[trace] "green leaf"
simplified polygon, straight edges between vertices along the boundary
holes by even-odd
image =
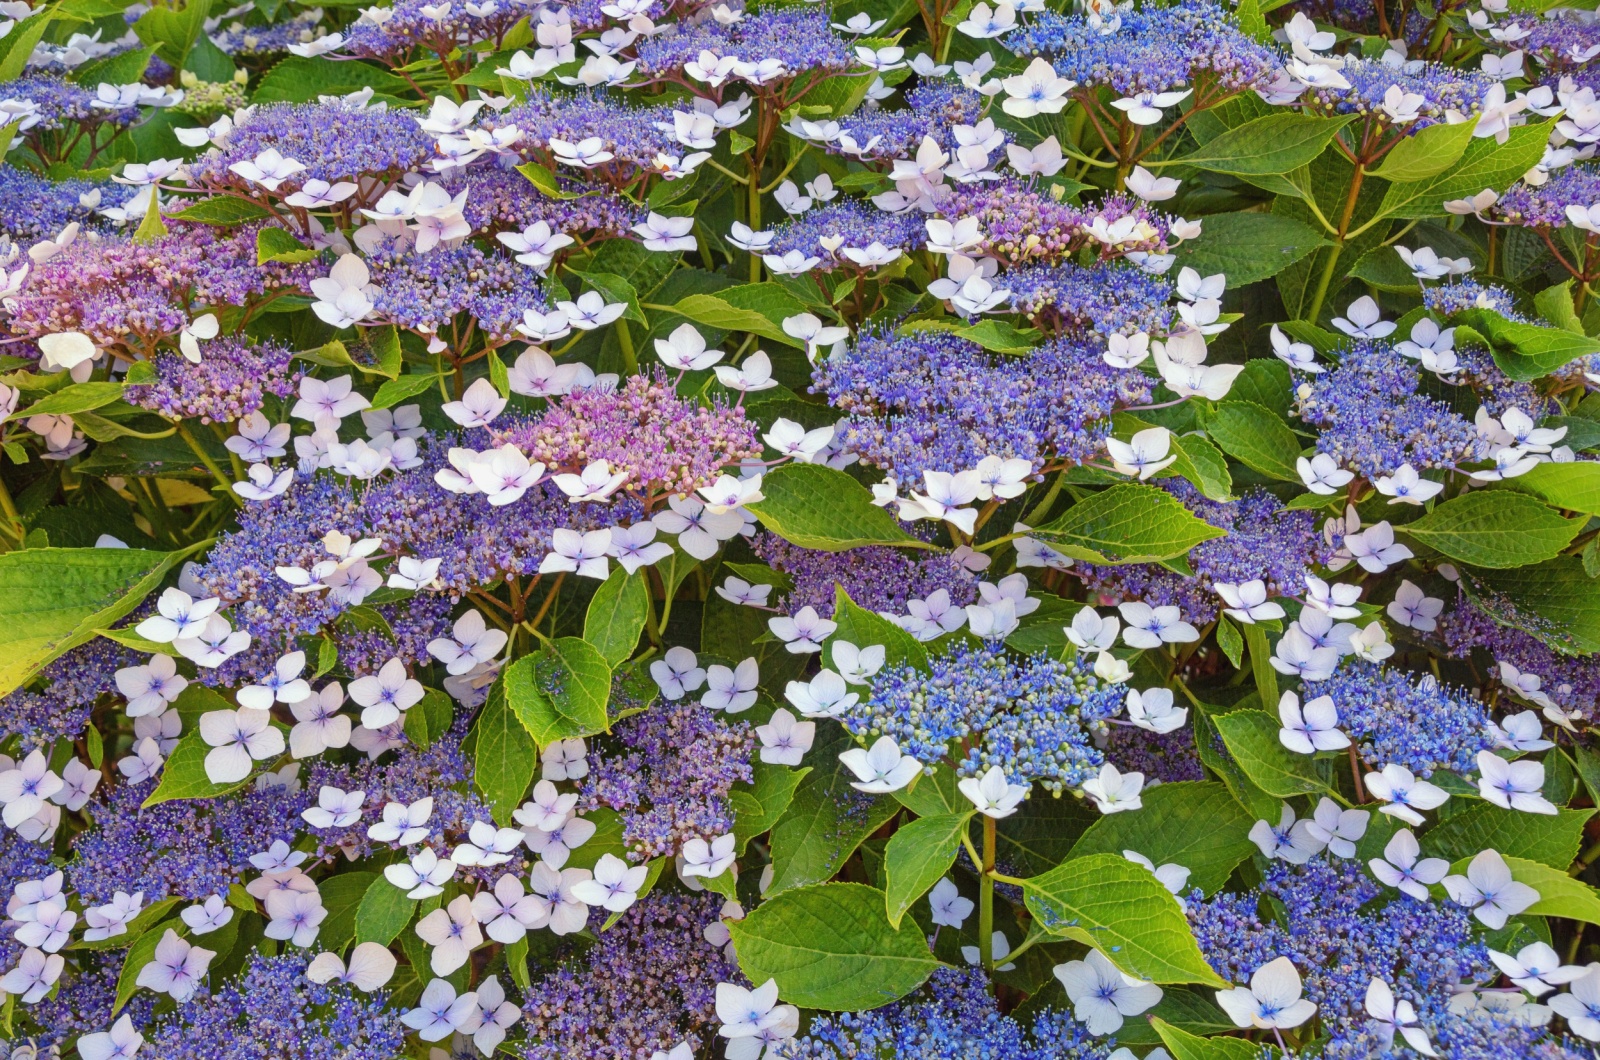
[[[157,50],[155,45],[143,48],[130,50],[85,63],[73,70],[70,80],[76,83],[88,86],[92,89],[99,84],[125,85],[142,80],[151,58]]]
[[[1534,296],[1534,303],[1541,316],[1552,325],[1577,334],[1584,334],[1583,324],[1576,311],[1572,294],[1571,281],[1545,288]]]
[[[1563,869],[1516,857],[1504,857],[1513,879],[1539,891],[1540,899],[1525,911],[1521,916],[1548,916],[1600,925],[1600,894],[1595,888],[1572,877]],[[1464,874],[1472,857],[1463,857],[1452,864],[1452,872]]]
[[[618,667],[631,656],[648,619],[650,595],[645,573],[641,570],[631,575],[619,565],[598,588],[591,599],[586,613],[583,639],[593,645],[610,667]]]
[[[892,545],[916,548],[934,547],[906,533],[892,514],[873,504],[871,492],[844,472],[813,463],[789,463],[770,471],[762,481],[763,500],[746,505],[767,529],[804,548],[835,552],[871,545]]]
[[[898,929],[907,911],[950,870],[961,848],[961,840],[975,811],[970,809],[963,813],[919,818],[901,826],[889,839],[885,852],[885,897],[888,920],[891,926]]]
[[[927,669],[928,655],[924,645],[898,625],[873,612],[865,610],[851,600],[842,584],[836,584],[834,613],[832,617],[837,627],[829,642],[841,640],[861,648],[873,645],[882,645],[885,650],[885,666],[909,664],[920,669]]]
[[[427,689],[422,699],[405,714],[404,732],[411,742],[424,749],[431,746],[449,729],[454,717],[453,700],[446,694],[434,689]]]
[[[896,1000],[920,986],[940,964],[930,953],[920,927],[913,922],[897,930],[884,919],[884,892],[858,883],[832,883],[794,889],[769,898],[743,919],[729,924],[741,968],[754,984],[776,978],[781,999],[803,1007],[833,1011],[871,1009]]]
[[[1562,809],[1555,815],[1530,814],[1506,809],[1480,801],[1443,820],[1423,835],[1422,842],[1427,854],[1444,858],[1451,862],[1470,857],[1485,849],[1495,849],[1503,855],[1534,861],[1565,871],[1577,856],[1586,821],[1595,813],[1593,809],[1574,810]]]
[[[1224,885],[1234,868],[1256,850],[1247,833],[1254,821],[1222,784],[1211,780],[1166,783],[1144,790],[1142,811],[1101,815],[1072,847],[1071,858],[1101,853],[1118,854],[1131,849],[1151,859],[1154,864],[1177,863],[1191,869],[1190,884],[1210,893]]]
[[[1600,352],[1600,339],[1595,339],[1560,328],[1508,320],[1493,310],[1470,309],[1457,316],[1491,344],[1495,362],[1506,375],[1519,382],[1532,381],[1557,370],[1574,360]]]
[[[104,407],[120,399],[123,394],[123,384],[103,381],[89,381],[70,385],[43,398],[25,410],[21,415],[71,415]]]
[[[922,320],[910,321],[899,329],[899,334],[906,335],[929,331],[946,332],[971,341],[989,351],[1010,354],[1020,354],[1030,352],[1041,340],[1041,333],[1034,329],[1020,329],[1002,320],[987,318],[973,324],[964,324],[949,320]]]
[[[221,196],[196,201],[179,212],[169,215],[171,219],[213,225],[233,225],[271,217],[271,211],[258,203],[240,198]]]
[[[1329,118],[1297,113],[1274,113],[1253,120],[1218,135],[1192,154],[1176,161],[1196,168],[1229,174],[1278,176],[1308,164],[1322,152],[1342,128],[1354,119],[1354,115]]]
[[[621,303],[627,306],[621,319],[633,321],[647,327],[650,323],[638,307],[639,297],[632,284],[624,278],[611,273],[568,269],[566,271],[580,278],[603,297],[607,303]]]
[[[1205,216],[1203,238],[1184,242],[1176,251],[1177,265],[1193,267],[1203,275],[1226,273],[1229,286],[1240,286],[1271,277],[1321,247],[1330,245],[1323,233],[1294,218],[1278,214],[1255,212],[1240,212]]]
[[[34,50],[54,20],[46,13],[40,13],[23,21],[4,38],[0,39],[0,82],[14,81],[21,76]],[[9,136],[13,134],[8,130],[7,146],[10,142]]]
[[[320,252],[304,245],[290,233],[282,229],[274,227],[263,227],[257,231],[257,254],[258,264],[263,265],[271,262],[294,263],[303,263],[316,258]]]
[[[920,817],[928,817],[959,813],[971,807],[971,803],[958,789],[959,780],[949,765],[941,764],[936,766],[933,775],[921,775],[913,779],[911,784],[892,793],[893,799]],[[1023,811],[1035,803],[1024,802]],[[1013,814],[1007,821],[1017,819]]]
[[[530,655],[507,669],[493,684],[470,734],[474,764],[474,784],[488,802],[495,820],[499,825],[506,825],[533,781],[539,762],[539,750],[529,733],[508,704],[507,684],[517,666],[532,660]]]
[[[1225,532],[1197,518],[1167,491],[1154,486],[1124,482],[1089,496],[1073,505],[1061,516],[1033,532],[1059,550],[1076,559],[1105,564],[1157,562],[1186,554],[1201,542],[1220,536]]]
[[[1497,143],[1494,137],[1473,138],[1457,162],[1448,169],[1430,177],[1388,185],[1378,216],[1412,219],[1438,215],[1445,201],[1469,197],[1487,188],[1502,192],[1542,159],[1548,139],[1550,122],[1546,121],[1512,129],[1505,144]]]
[[[560,200],[577,199],[581,193],[561,188],[555,175],[550,169],[536,162],[530,162],[515,168],[545,197]]]
[[[1270,410],[1281,420],[1287,420],[1290,413],[1290,400],[1294,393],[1294,381],[1290,377],[1290,367],[1275,357],[1258,357],[1245,361],[1245,370],[1239,372],[1227,394],[1234,402],[1252,402]]]
[[[512,979],[525,994],[531,991],[532,983],[528,960],[529,952],[528,939],[524,937],[506,946],[503,951],[505,962]]]
[[[541,654],[522,657],[506,669],[503,676],[507,705],[541,749],[563,739],[591,736],[608,728],[607,710],[612,672],[605,658],[595,646],[581,639],[568,637],[556,640]]]
[[[1399,527],[1402,532],[1453,559],[1479,567],[1502,569],[1529,566],[1558,556],[1582,528],[1583,520],[1565,518],[1541,502],[1522,493],[1502,489],[1466,493],[1437,506],[1418,519]]]
[[[1600,586],[1586,576],[1579,556],[1564,556],[1544,563],[1507,572],[1488,569],[1463,569],[1461,583],[1469,598],[1501,623],[1529,633],[1557,650],[1569,654],[1591,654],[1600,651]]]
[[[769,897],[789,889],[829,880],[865,839],[890,819],[899,809],[894,799],[861,793],[849,786],[855,778],[838,760],[837,753],[855,744],[840,726],[826,733],[819,729],[815,745],[809,755],[815,770],[801,781],[788,808],[771,828],[770,845],[774,875],[767,892]]]
[[[1236,9],[1240,30],[1252,38],[1263,43],[1271,43],[1271,31],[1263,15],[1260,0],[1241,0]]]
[[[793,768],[758,761],[752,764],[753,775],[751,784],[736,784],[729,794],[729,803],[734,813],[734,831],[740,855],[751,839],[770,830],[790,806],[799,785],[812,771],[811,767]]]
[[[10,693],[62,654],[94,638],[97,630],[109,627],[132,612],[163,580],[169,571],[207,541],[185,550],[165,553],[138,549],[50,548],[18,550],[0,555],[0,694]]]
[[[425,374],[406,375],[393,379],[387,380],[381,384],[371,400],[371,407],[375,409],[385,409],[427,392],[437,384],[441,377],[438,373],[423,373]]]
[[[1472,142],[1476,123],[1476,119],[1455,124],[1438,123],[1401,139],[1369,175],[1399,184],[1423,181],[1443,173],[1458,162]]]
[[[726,331],[748,332],[789,347],[804,348],[804,343],[784,332],[781,325],[784,319],[806,312],[806,307],[778,283],[768,282],[726,288],[714,294],[691,294],[668,308],[696,323]]]
[[[204,760],[211,747],[204,742],[198,728],[198,718],[209,712],[235,709],[233,704],[211,689],[192,682],[173,703],[184,720],[184,731],[162,770],[159,783],[142,805],[148,807],[172,800],[215,798],[243,787],[251,780],[248,776],[236,782],[218,784],[211,781],[205,772]],[[272,726],[287,738],[287,727],[274,720]]]
[[[1116,854],[1096,854],[1069,860],[1049,872],[1023,881],[1026,906],[1044,928],[1055,934],[1068,936],[1098,949],[1124,972],[1159,984],[1192,982],[1218,986],[1227,986],[1206,963],[1177,901],[1150,871]]]
[[[1272,1060],[1279,1052],[1269,1045],[1231,1037],[1202,1037],[1188,1032],[1157,1018],[1151,1018],[1151,1024],[1157,1032],[1163,1044],[1170,1052],[1175,1060]]]
[[[182,921],[175,918],[155,925],[133,940],[126,953],[118,979],[112,1012],[119,1011],[133,996],[139,988],[136,982],[140,971],[154,959],[155,951],[169,929],[182,936],[188,933]]]
[[[182,8],[170,7],[152,7],[134,22],[134,32],[144,44],[156,46],[158,55],[175,68],[183,69],[189,53],[203,29],[204,20],[210,15],[211,0],[193,0]]]
[[[1301,445],[1296,435],[1280,417],[1268,408],[1250,401],[1227,400],[1220,403],[1214,412],[1205,418],[1205,428],[1211,439],[1226,452],[1255,471],[1273,478],[1297,483],[1301,481],[1295,462],[1301,451]]]
[[[1167,470],[1192,482],[1208,500],[1232,501],[1232,479],[1223,453],[1212,443],[1202,436],[1196,435],[1173,435],[1171,439],[1172,452],[1178,457]]]
[[[365,335],[374,354],[375,364],[373,368],[362,368],[369,374],[379,374],[390,380],[398,379],[403,365],[403,359],[398,329],[393,324],[365,329]]]
[[[338,873],[319,882],[319,891],[327,915],[319,927],[317,941],[319,948],[336,952],[355,936],[358,910],[368,889],[378,881],[390,886],[380,873],[361,871]]]
[[[333,60],[321,56],[312,58],[292,57],[283,59],[260,79],[252,98],[254,103],[277,102],[314,103],[319,95],[328,94],[344,95],[369,87],[378,93],[397,98],[409,97],[412,89],[406,79],[374,64],[361,61]]]
[[[405,891],[391,883],[381,874],[368,885],[356,911],[354,923],[354,938],[357,943],[372,942],[387,946],[399,937],[418,907],[418,902],[407,897]]]
[[[1216,633],[1218,644],[1231,664],[1237,669],[1242,666],[1244,647],[1242,635],[1233,621],[1227,615],[1220,615],[1217,620]]]
[[[1278,735],[1280,726],[1277,719],[1263,710],[1246,709],[1216,716],[1213,720],[1229,752],[1249,779],[1266,794],[1282,798],[1305,794],[1332,794],[1331,790],[1316,771],[1313,757],[1295,754],[1282,745]]]

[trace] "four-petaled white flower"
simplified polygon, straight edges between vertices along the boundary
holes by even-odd
[[[1480,795],[1487,801],[1502,808],[1538,814],[1555,815],[1559,810],[1541,794],[1545,779],[1545,767],[1541,761],[1509,761],[1488,750],[1478,752],[1476,760],[1480,774],[1478,782]]]
[[[1364,785],[1371,796],[1384,804],[1379,811],[1415,826],[1423,825],[1424,819],[1419,811],[1435,809],[1448,800],[1450,794],[1437,786],[1416,778],[1410,769],[1396,763],[1391,763],[1378,772],[1368,772],[1363,779]]]
[[[928,898],[934,924],[940,926],[949,926],[958,931],[975,908],[975,902],[962,896],[953,881],[946,877],[941,879],[930,891]]]
[[[1124,773],[1111,763],[1104,763],[1099,774],[1083,783],[1082,790],[1095,804],[1102,814],[1130,811],[1142,808],[1142,791],[1145,780],[1144,773],[1131,771]]]
[[[1600,1041],[1600,970],[1591,965],[1587,972],[1572,982],[1569,992],[1557,995],[1550,1000],[1549,1007],[1568,1021],[1568,1027],[1574,1033],[1591,1042]]]
[[[1153,607],[1142,601],[1130,601],[1117,605],[1122,618],[1127,624],[1123,632],[1123,640],[1131,647],[1142,649],[1156,649],[1167,643],[1181,643],[1199,640],[1199,631],[1189,622],[1182,620],[1180,609],[1174,605]]]
[[[466,674],[480,664],[486,663],[495,658],[508,641],[508,635],[502,630],[488,628],[482,612],[470,610],[461,615],[454,623],[451,637],[434,639],[427,644],[428,653],[446,666],[447,672],[453,675]]]
[[[1270,1030],[1292,1029],[1304,1023],[1315,1014],[1318,1005],[1301,997],[1302,983],[1299,973],[1290,957],[1279,957],[1257,969],[1252,975],[1249,987],[1237,987],[1216,993],[1217,1001],[1237,1027]]]
[[[1176,707],[1172,690],[1157,687],[1144,690],[1128,689],[1124,701],[1130,722],[1137,727],[1160,734],[1169,733],[1184,725],[1187,720],[1187,708]]]
[[[984,816],[997,819],[1012,815],[1029,792],[1030,785],[1010,782],[1001,767],[997,765],[991,767],[980,777],[966,777],[959,781],[958,788]]]
[[[1162,427],[1152,427],[1135,433],[1130,440],[1126,442],[1110,437],[1106,438],[1105,444],[1114,468],[1121,474],[1135,476],[1141,481],[1146,480],[1173,464],[1178,455],[1170,452],[1172,439],[1171,432]]]
[[[1350,738],[1338,728],[1339,721],[1335,704],[1330,696],[1320,696],[1302,705],[1293,691],[1285,691],[1281,696],[1278,710],[1282,726],[1279,732],[1280,741],[1286,748],[1297,753],[1310,755],[1322,751],[1340,750],[1350,745]]]
[[[1073,1014],[1093,1036],[1113,1034],[1121,1028],[1126,1017],[1139,1015],[1160,1002],[1164,993],[1159,986],[1124,973],[1098,949],[1090,949],[1083,959],[1056,965],[1052,972],[1061,983],[1073,1004]]]
[[[798,721],[790,711],[781,707],[775,710],[766,724],[757,726],[755,731],[761,743],[759,758],[764,763],[794,766],[799,766],[805,753],[811,748],[815,735],[815,723],[811,721]]]
[[[592,878],[573,884],[571,894],[588,905],[603,908],[611,912],[623,912],[635,902],[649,872],[647,865],[631,866],[611,853],[602,855],[593,868]]]
[[[204,765],[207,778],[216,784],[228,784],[243,780],[249,775],[254,761],[262,761],[276,757],[285,750],[285,740],[281,731],[273,726],[270,714],[263,710],[241,708],[237,710],[221,710],[204,713],[199,720],[199,730],[202,740],[212,748],[206,755]]]
[[[884,794],[905,788],[923,769],[922,763],[912,756],[902,753],[896,741],[890,735],[879,736],[870,749],[854,747],[840,753],[839,760],[860,779],[852,782],[852,788],[872,794]]]
[[[1213,588],[1228,606],[1224,609],[1228,615],[1245,624],[1284,618],[1285,612],[1281,605],[1268,600],[1268,589],[1264,580],[1258,578],[1237,585],[1223,582],[1213,582]]]
[[[1369,860],[1368,866],[1374,877],[1386,886],[1396,888],[1419,901],[1430,901],[1429,887],[1440,882],[1449,873],[1449,862],[1441,858],[1420,858],[1420,847],[1413,832],[1407,828],[1400,828],[1386,844],[1383,857]]]
[[[1524,911],[1538,902],[1541,896],[1535,888],[1515,880],[1503,857],[1492,848],[1480,852],[1469,864],[1465,875],[1448,875],[1441,881],[1450,897],[1458,904],[1472,910],[1477,919],[1492,930],[1498,930],[1504,926],[1508,918]]]
[[[168,995],[181,1004],[190,999],[200,986],[215,952],[192,945],[168,927],[155,948],[152,959],[139,970],[135,985]],[[10,989],[0,981],[0,988]]]
[[[429,959],[429,966],[435,975],[449,975],[467,962],[473,949],[484,943],[483,936],[473,911],[471,897],[463,894],[453,899],[447,907],[434,910],[418,922],[415,929],[417,936],[432,948]]]
[[[807,605],[792,616],[777,616],[768,620],[768,627],[774,636],[784,643],[790,653],[802,654],[820,651],[824,640],[831,636],[837,628],[837,622],[822,618],[812,606]]]
[[[1409,1000],[1396,998],[1387,982],[1375,976],[1370,982],[1365,997],[1365,1009],[1376,1025],[1378,1046],[1385,1050],[1392,1045],[1394,1036],[1397,1031],[1412,1049],[1425,1056],[1434,1057],[1438,1055],[1432,1047],[1424,1030],[1419,1024],[1414,1007]]]

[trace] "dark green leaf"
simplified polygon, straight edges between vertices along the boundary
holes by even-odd
[[[1323,233],[1294,218],[1273,213],[1241,212],[1205,216],[1203,238],[1183,242],[1176,251],[1177,265],[1193,267],[1203,275],[1225,273],[1230,288],[1269,278],[1321,247],[1329,244]]]
[[[1255,849],[1247,834],[1253,821],[1222,784],[1214,781],[1183,781],[1147,788],[1142,795],[1142,811],[1102,815],[1079,839],[1070,852],[1073,858],[1099,853],[1119,854],[1132,849],[1158,865],[1175,862],[1191,869],[1190,884],[1210,893],[1221,887],[1238,864],[1248,858]]]
[[[1049,872],[1023,881],[1026,905],[1045,929],[1097,948],[1126,973],[1157,983],[1197,983],[1220,986],[1226,985],[1207,964],[1175,898],[1151,872],[1117,854],[1097,854],[1071,859]]]
[[[1206,170],[1237,175],[1280,175],[1309,163],[1322,152],[1342,128],[1354,119],[1354,115],[1328,118],[1294,112],[1269,114],[1222,133],[1190,155],[1179,160],[1183,164]]]
[[[1568,520],[1534,498],[1509,490],[1487,490],[1463,494],[1438,506],[1420,518],[1402,526],[1400,531],[1451,558],[1479,567],[1503,569],[1532,565],[1558,556],[1582,528],[1582,520]]]
[[[503,826],[510,822],[512,812],[517,808],[532,782],[539,763],[539,750],[529,733],[508,704],[507,683],[514,680],[512,673],[518,665],[531,662],[534,657],[527,657],[507,668],[493,684],[470,734],[474,763],[474,784],[488,802],[496,822]]]
[[[1264,711],[1247,709],[1217,716],[1213,719],[1230,754],[1253,783],[1267,794],[1282,798],[1305,794],[1331,794],[1331,790],[1317,773],[1313,757],[1295,754],[1284,747],[1279,739],[1279,722]]]
[[[620,564],[614,569],[591,598],[586,614],[583,639],[592,644],[609,666],[618,667],[631,656],[647,621],[650,604],[649,588],[643,570],[630,575]]]
[[[1248,401],[1227,400],[1220,403],[1214,412],[1205,418],[1206,432],[1224,451],[1257,472],[1282,481],[1301,482],[1295,463],[1302,450],[1298,438],[1283,420],[1269,408]]]
[[[763,480],[764,499],[747,505],[765,527],[787,540],[805,548],[834,552],[871,545],[895,545],[918,548],[933,547],[906,533],[892,514],[873,504],[870,491],[845,473],[818,464],[790,463],[770,471]]]
[[[1062,516],[1036,529],[1035,534],[1074,559],[1113,564],[1154,562],[1184,555],[1201,542],[1223,535],[1223,531],[1197,518],[1168,492],[1157,487],[1126,482],[1094,494],[1073,505]]]
[[[885,853],[885,896],[888,922],[898,929],[906,912],[949,871],[961,847],[961,839],[974,812],[971,808],[962,813],[920,818],[903,825],[890,837]]]
[[[0,695],[16,689],[59,655],[95,637],[97,629],[107,628],[133,611],[163,580],[169,571],[192,553],[195,549],[167,553],[133,549],[44,548],[13,551],[0,555]]]
[[[940,964],[929,952],[921,928],[913,922],[896,931],[884,917],[884,892],[860,884],[836,883],[796,888],[769,898],[742,920],[729,922],[736,952],[746,977],[757,984],[776,978],[782,1000],[805,1007],[826,1010],[865,1010],[895,1001],[918,987]]]

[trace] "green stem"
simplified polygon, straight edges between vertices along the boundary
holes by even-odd
[[[762,224],[762,211],[760,179],[760,166],[752,156],[750,163],[750,176],[748,188],[748,197],[747,224],[752,231],[760,231]],[[760,254],[752,251],[750,255],[749,278],[751,283],[758,283],[761,279],[762,262]]]
[[[637,374],[638,368],[636,350],[626,321],[619,318],[616,322],[616,332],[619,344],[624,360],[625,374],[629,376]]]
[[[228,498],[237,506],[242,507],[242,502],[234,491],[232,482],[217,463],[203,447],[190,428],[184,421],[178,421],[176,425],[177,432],[211,474],[217,483],[222,486]]]
[[[1340,242],[1328,248],[1323,266],[1306,319],[1313,323],[1317,322],[1319,314],[1325,300],[1344,245]]]
[[[0,511],[4,516],[8,524],[7,530],[9,534],[15,538],[20,546],[26,535],[26,530],[9,490],[0,479]]]
[[[1250,623],[1242,627],[1249,653],[1252,670],[1263,709],[1276,712],[1279,699],[1277,673],[1270,663],[1271,652],[1265,631],[1258,624]]]
[[[980,894],[978,936],[978,944],[983,970],[992,975],[994,971],[993,937],[995,880],[991,874],[995,868],[996,854],[996,819],[985,815],[983,819],[983,873],[980,878]]]
[[[1057,473],[1046,492],[1037,505],[1022,518],[1021,522],[1030,527],[1035,525],[1037,520],[1048,513],[1060,493],[1065,481],[1065,470]]]

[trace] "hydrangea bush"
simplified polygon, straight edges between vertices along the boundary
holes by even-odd
[[[393,0],[389,5],[5,0],[0,13],[0,1056],[12,1060],[467,1060],[1285,1060],[1581,1060],[1600,1038],[1600,523],[1600,19],[1544,0],[1146,1]]]

